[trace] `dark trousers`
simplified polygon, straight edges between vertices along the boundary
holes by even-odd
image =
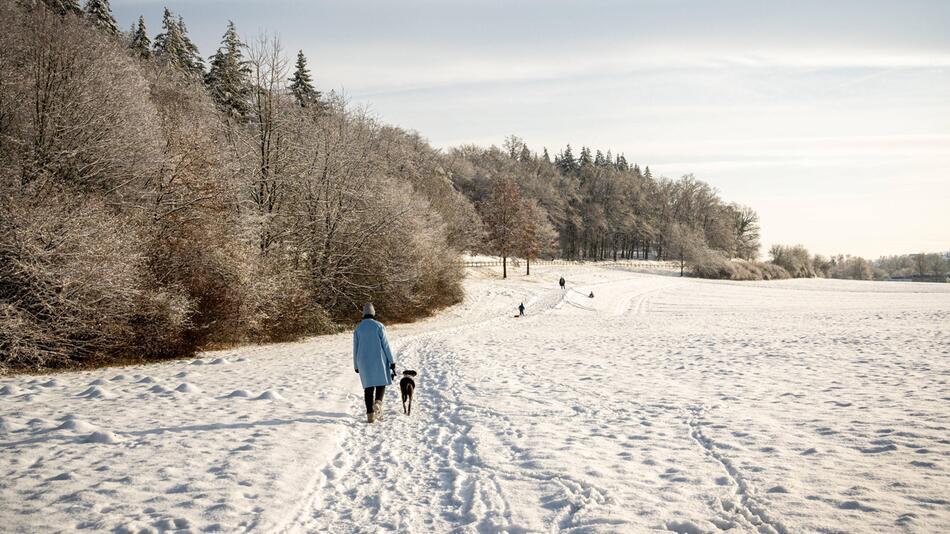
[[[374,401],[382,401],[384,397],[385,386],[376,386],[374,387],[370,387],[364,388],[364,398],[368,414],[374,411]]]

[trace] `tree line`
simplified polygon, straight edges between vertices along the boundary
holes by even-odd
[[[502,147],[464,146],[448,150],[445,156],[446,169],[457,188],[477,206],[485,221],[488,250],[504,258],[513,255],[531,260],[539,255],[579,260],[634,259],[677,260],[684,264],[714,266],[720,269],[735,269],[734,265],[755,267],[760,245],[759,217],[752,208],[724,201],[713,187],[689,174],[676,180],[654,177],[649,168],[629,164],[624,155],[582,147],[577,158],[569,144],[552,158],[545,147],[540,153],[530,150],[523,139],[513,135],[508,137]],[[711,266],[709,275],[730,277],[736,273],[714,273]]]
[[[840,254],[836,256],[828,257],[818,254],[812,255],[803,245],[787,246],[774,244],[769,253],[772,262],[782,267],[794,277],[816,277],[857,280],[900,280],[946,282],[950,271],[950,253],[925,253],[885,256],[881,257],[876,260],[868,260],[862,257]]]

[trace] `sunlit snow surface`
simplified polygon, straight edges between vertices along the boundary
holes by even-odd
[[[720,532],[948,532],[950,519],[950,286],[815,280],[748,283],[704,281],[589,267],[538,267],[531,276],[501,282],[488,271],[470,272],[467,301],[427,321],[389,328],[400,367],[419,370],[413,416],[402,416],[396,388],[388,390],[383,422],[367,426],[357,374],[352,373],[349,335],[207,353],[197,360],[65,374],[0,378],[0,531],[229,532]],[[570,289],[562,294],[555,281],[563,273]],[[513,318],[523,300],[529,316]]]

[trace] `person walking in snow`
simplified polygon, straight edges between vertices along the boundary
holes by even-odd
[[[559,284],[561,289],[564,290],[565,288],[566,281],[565,280],[562,275],[562,277],[560,277]]]
[[[384,394],[386,386],[391,385],[396,366],[389,344],[388,338],[383,324],[375,320],[375,308],[370,302],[363,305],[363,318],[354,331],[353,338],[353,355],[354,369],[360,376],[361,384],[364,389],[364,397],[367,413],[367,422],[371,423],[381,419]]]
[[[518,306],[519,314],[522,317],[526,316],[525,315],[525,306],[523,302]]]

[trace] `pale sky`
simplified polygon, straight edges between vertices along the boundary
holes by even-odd
[[[367,104],[386,122],[416,130],[441,149],[464,143],[501,145],[506,135],[519,134],[534,151],[546,146],[552,154],[566,144],[611,150],[672,179],[689,172],[717,187],[725,199],[754,206],[762,218],[764,245],[800,243],[821,254],[849,253],[874,258],[884,254],[950,250],[950,0],[768,1],[763,0],[493,1],[409,0],[394,1],[114,0],[110,3],[122,28],[144,14],[151,36],[159,31],[163,5],[184,16],[191,35],[206,57],[214,52],[230,18],[247,41],[262,31],[278,34],[290,55],[303,48],[320,90],[344,90],[354,103]]]

